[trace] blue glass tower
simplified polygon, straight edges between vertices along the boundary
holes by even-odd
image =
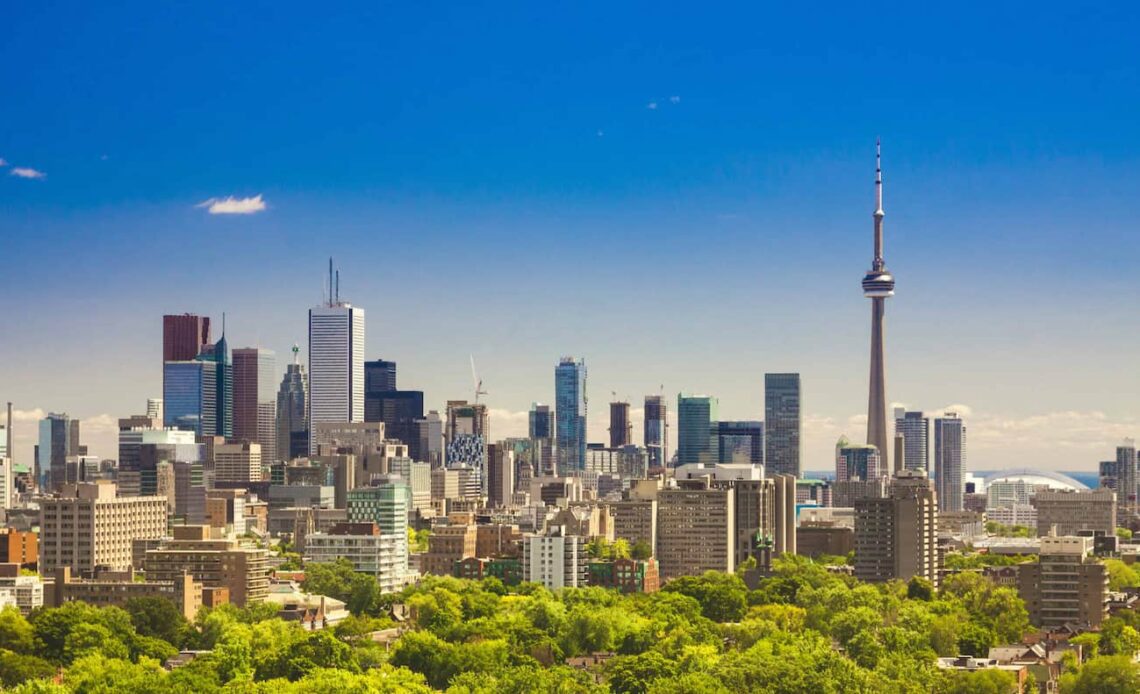
[[[678,434],[677,465],[701,463],[716,463],[719,459],[716,436],[717,430],[718,404],[717,399],[706,395],[694,395],[678,394]]]
[[[586,383],[586,367],[583,359],[576,360],[572,357],[563,357],[555,370],[555,407],[557,471],[559,475],[573,475],[584,468],[586,457],[586,424],[587,406]]]

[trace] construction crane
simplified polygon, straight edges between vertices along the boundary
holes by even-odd
[[[474,360],[473,355],[470,355],[470,362],[474,388],[474,404],[479,404],[479,396],[488,394],[483,388],[483,381],[478,377]]]

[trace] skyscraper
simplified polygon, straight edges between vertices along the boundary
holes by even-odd
[[[611,402],[610,407],[610,424],[609,428],[610,440],[610,448],[619,448],[623,446],[632,444],[632,427],[630,419],[630,404],[626,402]]]
[[[730,463],[762,465],[764,461],[764,445],[763,422],[757,421],[720,421],[715,424],[716,436],[716,446],[718,450],[718,458],[720,463]]]
[[[232,356],[225,337],[224,320],[223,314],[223,327],[222,334],[217,342],[211,345],[206,345],[196,359],[205,362],[213,362],[216,366],[214,370],[215,404],[215,411],[216,421],[214,425],[214,434],[228,438],[233,437],[233,371]]]
[[[649,395],[645,397],[644,410],[644,444],[649,454],[649,467],[663,467],[666,460],[666,414],[667,406],[662,396],[658,395]]]
[[[863,294],[872,300],[871,344],[867,444],[875,446],[879,452],[882,468],[889,469],[888,445],[886,415],[887,402],[885,393],[886,381],[884,332],[885,299],[894,295],[894,279],[885,266],[883,255],[883,235],[882,226],[884,214],[882,202],[882,179],[879,146],[877,142],[876,147],[876,207],[874,213],[874,256],[871,270],[862,279]]]
[[[379,359],[364,363],[365,375],[365,394],[381,392],[393,391],[397,390],[397,367],[396,362]]]
[[[554,470],[553,443],[555,426],[553,413],[549,405],[537,403],[532,403],[529,417],[528,438],[533,441],[534,451],[531,461],[537,474],[553,474]]]
[[[278,461],[276,418],[277,401],[276,384],[276,359],[273,351],[261,348],[240,348],[233,350],[233,422],[234,438],[239,442],[255,442],[260,444],[262,460],[270,463]]]
[[[1121,517],[1121,525],[1127,527],[1137,508],[1137,453],[1133,439],[1125,439],[1122,444],[1116,448],[1116,463],[1115,468],[1118,511]]]
[[[559,475],[571,475],[584,468],[586,459],[587,417],[586,366],[583,359],[576,360],[572,357],[563,357],[555,370],[555,402],[557,471]]]
[[[836,481],[841,482],[849,480],[856,480],[870,481],[889,474],[889,471],[882,468],[879,453],[874,446],[853,444],[843,435],[836,444]]]
[[[308,387],[304,366],[299,363],[299,347],[295,344],[292,349],[294,362],[288,366],[277,393],[276,421],[277,442],[276,449],[278,458],[286,461],[309,454]]]
[[[677,466],[698,463],[716,463],[718,459],[718,451],[716,445],[715,432],[718,404],[717,399],[706,395],[688,395],[683,393],[678,395],[678,433]]]
[[[910,470],[921,470],[930,475],[929,456],[929,438],[930,420],[920,411],[908,411],[903,408],[895,408],[894,413],[896,434],[902,434],[904,439],[904,468]]]
[[[221,434],[217,429],[217,364],[213,361],[169,361],[164,364],[164,426],[195,432],[199,436],[212,436]]]
[[[364,421],[364,385],[365,311],[339,299],[339,279],[333,283],[332,262],[330,257],[330,287],[329,302],[309,310],[309,404],[310,432],[318,422],[344,423]],[[315,450],[310,441],[310,453]]]
[[[80,420],[70,418],[67,413],[50,413],[40,421],[37,464],[40,484],[42,489],[57,490],[66,480],[66,461],[69,456],[76,456],[81,453],[80,438]]]
[[[210,318],[187,313],[179,315],[163,315],[163,361],[189,361],[195,359],[205,346],[211,343]]]
[[[802,478],[801,455],[801,381],[799,373],[766,373],[765,378],[765,462],[768,474],[787,474]]]
[[[418,445],[418,427],[416,422],[424,417],[423,391],[391,391],[366,393],[365,412],[365,422],[384,422],[386,438],[398,440],[408,445],[410,449],[416,449]]]
[[[935,441],[935,463],[936,485],[940,507],[946,511],[963,511],[964,475],[966,439],[966,428],[963,421],[956,413],[948,412],[943,417],[934,419]]]
[[[937,586],[939,581],[938,536],[937,526],[939,509],[939,498],[923,472],[904,470],[891,480],[889,493],[886,498],[864,497],[854,500],[855,524],[855,551],[854,572],[857,579],[870,582],[883,582],[896,579],[906,581],[915,576],[925,578]]]

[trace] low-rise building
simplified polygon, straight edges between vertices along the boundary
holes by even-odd
[[[43,606],[45,598],[44,581],[37,575],[20,575],[20,564],[4,563],[0,565],[0,596],[4,596],[4,600],[16,605],[25,616],[35,609]]]
[[[451,575],[456,562],[462,559],[475,556],[477,533],[475,524],[462,524],[458,525],[437,525],[432,528],[428,539],[429,549],[420,562],[424,574]]]
[[[1018,577],[1019,593],[1029,613],[1030,620],[1035,626],[1054,627],[1070,624],[1086,628],[1097,628],[1107,616],[1108,592],[1108,575],[1106,567],[1092,556],[1093,537],[1050,536],[1041,538],[1039,561],[1020,564]]]
[[[1087,490],[1040,490],[1030,499],[1030,503],[1036,510],[1036,525],[1039,538],[1048,535],[1054,527],[1058,536],[1075,535],[1082,534],[1086,531],[1110,536],[1114,534],[1116,525],[1116,493],[1108,488]]]
[[[499,579],[506,585],[510,586],[519,584],[523,579],[523,568],[521,559],[517,557],[489,558],[468,557],[455,562],[454,575],[460,578],[479,580],[488,577],[495,577]]]
[[[382,533],[380,527],[374,522],[361,523],[346,523],[335,526],[326,533],[314,533],[306,536],[305,561],[316,563],[333,563],[342,558],[351,562],[355,571],[372,575],[377,579],[383,592],[394,592],[403,587],[407,572],[408,560],[407,534],[397,535]]]
[[[592,561],[588,562],[589,585],[616,589],[624,593],[647,593],[657,591],[661,585],[656,561],[652,558],[641,560],[620,558],[606,561]]]
[[[23,565],[37,564],[39,555],[38,546],[38,534],[32,531],[23,531],[12,528],[0,528],[0,563],[15,563]]]
[[[45,605],[49,607],[58,607],[68,601],[81,601],[97,607],[113,606],[123,608],[131,598],[162,598],[171,601],[188,620],[193,620],[202,604],[202,585],[186,573],[171,581],[151,580],[138,582],[133,569],[119,572],[111,571],[97,571],[93,578],[83,579],[73,577],[69,567],[58,567],[55,572],[54,581],[47,593]]]

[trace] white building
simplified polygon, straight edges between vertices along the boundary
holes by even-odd
[[[25,616],[35,609],[44,606],[44,583],[39,576],[18,575],[19,567],[15,565],[9,565],[4,573],[0,575],[0,602],[9,602],[16,605]]]
[[[986,509],[986,520],[1008,526],[1020,525],[1030,528],[1037,528],[1038,513],[1036,508],[1029,504],[1011,504],[1007,506]]]
[[[528,534],[523,539],[523,580],[541,584],[552,590],[565,587],[585,587],[588,582],[588,559],[585,548],[584,538],[573,535],[565,535],[562,526],[553,526],[547,535]]]
[[[349,560],[357,572],[370,574],[376,578],[384,593],[398,591],[403,587],[408,576],[408,549],[406,529],[403,534],[382,534],[376,523],[343,523],[333,527],[328,532],[307,534],[305,541],[305,562],[333,563],[342,558]]]
[[[15,496],[13,466],[11,459],[6,457],[0,456],[0,509],[6,510],[12,507]]]
[[[334,294],[334,299],[325,305],[309,309],[309,405],[310,431],[314,430],[314,424],[320,422],[361,422],[364,418],[364,379],[365,313],[363,309],[338,301]],[[311,453],[317,450],[311,446]]]

